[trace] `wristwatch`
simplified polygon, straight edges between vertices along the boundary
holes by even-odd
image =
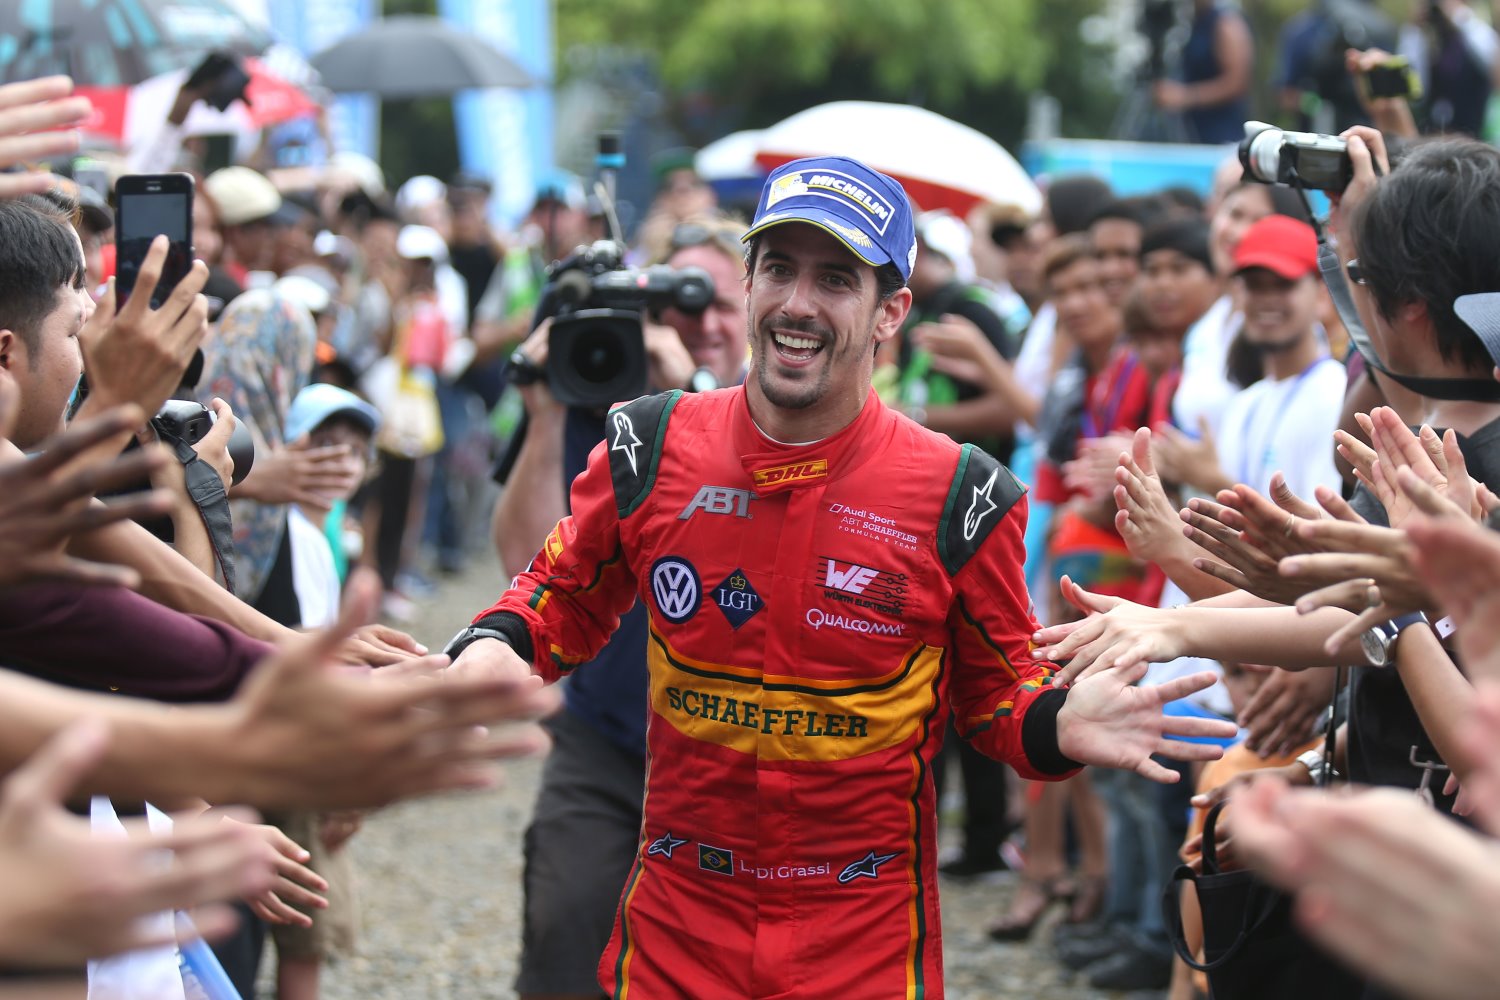
[[[444,648],[443,652],[454,661],[472,643],[481,639],[494,639],[504,643],[509,646],[513,644],[510,637],[497,630],[480,627],[470,626],[459,631]]]
[[[1414,612],[1394,619],[1364,632],[1361,637],[1361,647],[1370,664],[1377,667],[1389,666],[1394,660],[1394,647],[1397,636],[1407,627],[1418,624],[1429,624],[1426,614],[1419,612]]]
[[[1306,767],[1312,779],[1314,784],[1322,784],[1326,778],[1331,776],[1331,768],[1321,749],[1311,749],[1302,753],[1296,758],[1296,762]]]

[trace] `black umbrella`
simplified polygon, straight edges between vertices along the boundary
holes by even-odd
[[[70,74],[79,85],[98,86],[132,85],[159,74],[195,66],[211,50],[225,50],[257,55],[272,43],[268,33],[250,24],[223,0],[0,0],[0,82],[10,82],[61,73]]]
[[[527,87],[536,83],[515,61],[485,41],[462,32],[437,17],[403,15],[390,17],[346,38],[311,58],[311,64],[319,72],[323,85],[336,92],[370,92],[386,98],[404,98],[448,95],[460,90],[499,87]]]

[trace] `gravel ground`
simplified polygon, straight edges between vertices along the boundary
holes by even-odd
[[[399,1000],[511,998],[519,950],[521,894],[521,836],[530,815],[540,771],[537,761],[509,765],[504,786],[492,792],[432,798],[389,808],[369,818],[351,847],[359,875],[358,890],[362,924],[360,954],[326,970],[323,989],[326,1000]],[[1106,996],[1073,979],[1049,959],[1047,926],[1028,945],[998,945],[987,940],[982,929],[1008,902],[1015,880],[1002,878],[982,884],[947,882],[942,886],[947,992],[949,999],[1034,998],[1038,1000],[1092,1000]],[[493,597],[501,583],[494,560],[485,560],[462,576],[445,581],[410,630],[435,649]],[[262,997],[272,997],[262,976]]]

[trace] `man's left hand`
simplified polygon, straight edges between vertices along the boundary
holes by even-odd
[[[1217,744],[1185,742],[1174,737],[1233,738],[1238,729],[1232,721],[1163,715],[1162,706],[1213,686],[1219,679],[1213,672],[1201,672],[1154,686],[1136,686],[1145,675],[1149,664],[1138,662],[1128,667],[1106,669],[1086,677],[1071,688],[1057,718],[1058,748],[1064,755],[1083,764],[1132,770],[1142,776],[1167,785],[1179,781],[1180,775],[1152,759],[1153,754],[1184,761],[1212,761],[1222,756],[1222,750]]]

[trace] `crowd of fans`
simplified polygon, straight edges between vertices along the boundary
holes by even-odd
[[[646,723],[645,609],[632,609],[597,663],[575,672],[556,706],[535,687],[438,676],[447,661],[372,616],[408,623],[435,570],[457,573],[480,540],[491,477],[503,484],[491,536],[506,574],[523,570],[568,508],[567,486],[606,434],[604,414],[559,404],[545,381],[549,324],[537,315],[549,263],[606,234],[607,210],[570,174],[547,179],[515,239],[491,228],[486,179],[416,177],[391,193],[375,163],[345,155],[316,171],[201,170],[194,144],[176,131],[197,96],[188,90],[134,169],[196,171],[193,268],[157,308],[149,304],[168,251],[154,244],[127,303],[115,296],[110,206],[89,188],[42,171],[0,173],[0,700],[0,885],[0,970],[59,969],[164,939],[135,916],[231,900],[240,912],[197,908],[193,916],[246,996],[270,926],[282,998],[316,997],[321,960],[353,947],[348,854],[364,811],[401,797],[490,783],[489,761],[537,751],[543,713],[553,746],[527,842],[521,996],[598,996],[594,972],[640,835]],[[1496,971],[1495,836],[1500,836],[1500,540],[1493,532],[1500,480],[1500,153],[1468,137],[1422,138],[1406,101],[1361,97],[1346,137],[1353,178],[1321,221],[1292,189],[1253,181],[1228,159],[1205,200],[1180,187],[1121,198],[1093,177],[1053,178],[1036,218],[1008,204],[919,214],[908,325],[878,352],[874,389],[912,420],[993,453],[1030,485],[1026,573],[1039,624],[1035,647],[1067,683],[1105,668],[1149,664],[1143,684],[1217,669],[1223,681],[1170,711],[1241,724],[1222,759],[1162,784],[1123,770],[1028,785],[950,733],[948,782],[962,784],[962,827],[941,870],[957,879],[1016,869],[1017,889],[987,931],[996,942],[1034,941],[1099,989],[1165,989],[1183,999],[1211,992],[1194,886],[1164,893],[1181,861],[1202,869],[1204,818],[1215,811],[1213,857],[1296,895],[1296,931],[1349,976],[1349,995],[1484,996]],[[662,309],[643,324],[650,390],[735,386],[746,375],[743,221],[720,208],[687,159],[668,156],[631,260],[707,271],[715,293],[705,310]],[[1454,65],[1490,67],[1498,46],[1465,5],[1440,2],[1422,23],[1440,46],[1430,61],[1412,30],[1402,43],[1438,98],[1425,124],[1479,129]],[[0,166],[68,156],[86,104],[58,77],[0,87]],[[1158,97],[1183,109],[1241,71],[1236,14],[1200,10],[1200,75]],[[144,800],[178,811],[175,831],[97,840],[62,804],[93,793],[134,814]],[[217,418],[201,441],[158,443],[153,415],[172,397],[200,400]],[[243,424],[256,448],[249,474],[236,469],[229,438]],[[1333,254],[1354,309],[1338,309],[1323,270]],[[1383,51],[1348,52],[1350,80],[1387,61]],[[1284,100],[1314,74],[1287,59]],[[1292,27],[1312,38],[1333,12]]]

